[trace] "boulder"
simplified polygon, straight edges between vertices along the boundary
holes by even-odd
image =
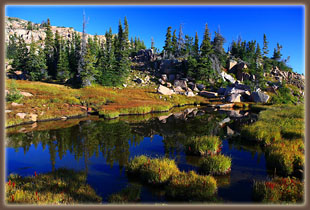
[[[139,84],[144,83],[144,81],[140,78],[136,78],[134,81]]]
[[[33,94],[26,92],[20,92],[20,94],[26,97],[34,96],[33,95]]]
[[[237,93],[233,93],[235,94],[232,94],[227,97],[226,97],[225,101],[226,99],[226,102],[232,103],[237,102],[241,102],[241,94]]]
[[[228,70],[232,69],[237,63],[237,61],[233,60],[229,60],[228,67],[227,65]]]
[[[218,95],[224,95],[226,90],[226,88],[222,88],[222,87],[217,90]]]
[[[17,104],[19,103],[12,102],[11,105],[15,107],[18,106],[22,106],[22,104]]]
[[[16,116],[21,117],[19,118],[24,119],[27,114],[25,113],[17,113]]]
[[[252,92],[250,98],[251,96],[251,101],[258,103],[267,103],[270,97],[270,96],[260,91],[254,91],[256,92]]]
[[[187,84],[190,89],[194,90],[196,86],[195,83],[191,82],[188,82]]]
[[[175,88],[176,87],[180,87],[184,89],[187,89],[187,82],[184,80],[175,80],[174,83]]]
[[[228,136],[231,136],[235,134],[234,130],[233,130],[228,126],[226,126],[226,130],[227,128],[226,132]]]
[[[168,88],[172,87],[172,84],[168,82],[167,81],[166,85]]]
[[[159,84],[158,90],[157,88],[158,93],[165,95],[170,95],[174,94],[174,91],[164,86],[160,85]]]
[[[176,93],[183,93],[186,91],[183,89],[179,86],[178,86],[174,88],[173,88]]]
[[[162,85],[166,84],[165,83],[165,81],[164,80],[160,78],[159,80],[158,78],[158,82]]]
[[[31,121],[37,121],[37,116],[39,115],[35,114],[29,114],[29,119],[30,117]]]
[[[201,91],[205,89],[205,85],[201,84],[198,84],[197,87],[199,91]]]
[[[199,94],[200,95],[204,97],[211,98],[217,97],[218,95],[218,93],[206,91],[200,91]]]
[[[223,80],[226,81],[227,81],[233,84],[233,83],[237,82],[236,81],[233,76],[230,75],[223,71],[222,70],[221,75]]]
[[[185,95],[189,97],[192,97],[196,95],[191,91],[187,91],[186,93],[185,91]]]
[[[161,78],[163,81],[167,81],[168,79],[166,74],[162,74],[161,77]]]

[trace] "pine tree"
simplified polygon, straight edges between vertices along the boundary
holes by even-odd
[[[238,51],[238,47],[236,42],[234,41],[233,40],[231,47],[231,53],[234,57],[238,58],[236,57],[239,57]]]
[[[22,72],[27,74],[26,65],[27,67],[26,63],[28,58],[28,50],[26,46],[26,44],[23,38],[19,37],[18,36],[18,41],[16,47],[16,52],[13,56],[12,69],[15,71],[22,71]]]
[[[41,81],[41,80],[46,78],[47,76],[46,68],[47,68],[46,64],[45,57],[41,50],[37,51],[36,43],[33,41],[33,37],[32,36],[32,41],[30,46],[30,50],[27,58],[26,65],[25,67],[27,72],[29,73],[29,79],[33,81]]]
[[[60,82],[65,82],[66,80],[70,78],[69,63],[68,50],[68,46],[66,46],[64,40],[61,40],[61,45],[59,53],[59,59],[57,65],[57,80],[62,81]]]
[[[47,23],[45,32],[46,34],[45,42],[44,53],[46,57],[46,65],[48,70],[48,74],[52,76],[56,75],[55,74],[54,69],[53,55],[54,51],[53,34],[51,30],[50,20],[48,19],[47,18]]]
[[[173,56],[177,57],[177,46],[178,48],[177,43],[176,30],[174,30],[172,38],[172,52]]]
[[[198,58],[199,54],[199,43],[198,34],[196,31],[194,44],[193,53],[195,58]]]
[[[170,57],[172,53],[172,45],[171,36],[172,38],[171,33],[171,28],[173,27],[169,26],[167,29],[166,37],[165,42],[165,46],[163,47],[164,51],[164,57],[166,58],[170,58]]]
[[[215,53],[215,54],[220,55],[224,54],[225,53],[224,50],[223,45],[225,41],[224,37],[221,35],[219,31],[214,33],[216,34],[215,35],[212,43],[212,47]]]
[[[205,30],[203,39],[200,49],[202,58],[203,57],[204,57],[212,53],[212,46],[210,41],[211,39],[207,23],[205,26]]]
[[[17,52],[17,41],[18,39],[16,33],[14,35],[10,35],[9,40],[8,47],[7,45],[6,52],[6,57],[9,59],[13,59],[15,56]]]
[[[153,37],[151,37],[151,48],[154,52],[155,50],[155,45]]]
[[[263,50],[262,48],[263,52],[263,57],[266,57],[269,52],[268,47],[268,42],[266,36],[266,34],[264,34],[263,39]]]
[[[53,62],[53,75],[52,75],[54,79],[56,78],[57,74],[57,66],[59,58],[60,44],[60,37],[58,31],[56,30],[54,41],[54,46],[53,59],[54,57]]]
[[[193,54],[193,48],[194,50],[193,42],[193,38],[187,35],[185,35],[185,55],[188,56],[192,56]]]
[[[262,58],[262,56],[260,46],[258,42],[257,45],[255,55],[255,60],[261,60]]]
[[[281,58],[282,54],[281,53],[282,45],[281,45],[278,43],[277,42],[277,47],[278,48],[274,49],[273,58],[271,58],[277,61],[279,61]]]
[[[185,53],[185,42],[183,38],[183,26],[181,23],[180,25],[178,37],[177,44],[177,56],[183,56]]]

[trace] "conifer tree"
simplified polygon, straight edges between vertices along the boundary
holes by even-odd
[[[278,61],[281,59],[282,53],[281,55],[282,44],[281,46],[278,42],[277,44],[277,48],[274,49],[273,58],[274,60]]]
[[[27,73],[26,67],[26,63],[28,58],[28,50],[26,46],[26,44],[23,38],[19,37],[18,38],[18,39],[16,47],[16,52],[13,56],[12,69],[15,71],[22,71],[23,73]]]
[[[33,40],[33,35],[32,37],[32,41],[30,46],[30,50],[28,55],[25,68],[26,68],[26,70],[29,74],[29,79],[33,81],[41,81],[41,80],[46,78],[47,74],[46,69],[47,68],[46,64],[45,57],[41,50],[37,50],[36,44]]]
[[[166,37],[165,42],[165,46],[163,47],[164,51],[164,57],[166,58],[170,58],[172,51],[172,45],[171,36],[172,38],[171,33],[171,27],[170,25],[167,29]]]
[[[207,23],[205,26],[205,30],[202,43],[200,48],[201,54],[202,57],[206,56],[212,53],[212,47],[210,39],[211,41],[211,39]]]
[[[53,55],[54,51],[53,34],[51,30],[51,27],[49,17],[47,20],[46,30],[45,31],[46,35],[45,42],[44,53],[46,57],[46,65],[48,70],[48,74],[52,76],[56,75],[55,74],[54,70],[54,64],[53,59],[54,59]]]
[[[177,56],[183,56],[185,52],[185,42],[183,36],[183,26],[181,23],[180,25],[178,37],[177,44]]]
[[[185,35],[185,55],[188,56],[192,56],[193,54],[194,47],[193,44],[193,38],[187,35]]]
[[[151,48],[154,52],[155,50],[155,45],[153,37],[151,37]]]
[[[6,52],[6,57],[9,59],[13,59],[17,52],[17,41],[18,39],[16,33],[13,34],[15,35],[10,35],[9,40],[8,47],[7,45]]]
[[[176,30],[174,30],[172,38],[172,53],[176,58],[177,54],[177,50],[178,46],[177,45],[177,41]]]
[[[196,32],[195,36],[194,47],[193,51],[194,57],[198,58],[199,54],[199,44],[198,33]]]
[[[257,45],[255,55],[255,60],[261,60],[262,56],[260,46],[258,42]]]
[[[59,53],[59,59],[57,65],[57,80],[62,81],[60,82],[65,82],[66,80],[70,78],[69,63],[68,50],[68,46],[66,46],[64,40],[61,40],[61,45]]]
[[[266,57],[269,52],[268,47],[268,42],[266,36],[266,34],[264,34],[263,39],[263,50],[262,48],[263,52],[263,57]]]
[[[57,66],[59,58],[60,44],[60,37],[57,29],[56,31],[54,40],[54,44],[53,61],[53,75],[52,75],[54,79],[56,78],[57,74]]]

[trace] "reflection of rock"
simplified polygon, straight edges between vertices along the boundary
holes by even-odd
[[[222,104],[216,105],[216,108],[223,109],[228,109],[226,108],[230,109],[228,108],[233,108],[234,104],[233,103],[230,103],[226,104]]]
[[[226,123],[230,122],[230,118],[228,117],[224,119],[220,122],[219,123],[219,124],[221,127]]]
[[[218,93],[207,91],[203,91],[199,92],[199,95],[209,98],[213,98],[218,96]]]
[[[159,118],[157,119],[163,123],[166,123],[166,119],[170,117],[170,116],[174,114],[170,113],[169,115],[161,116],[157,117]]]
[[[226,102],[232,103],[237,102],[241,102],[241,94],[235,93],[237,94],[232,94],[227,97],[226,98]]]
[[[234,133],[234,129],[233,131],[229,126],[226,126],[227,131],[227,135],[231,136],[234,135],[235,131]]]

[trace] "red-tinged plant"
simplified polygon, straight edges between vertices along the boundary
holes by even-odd
[[[14,202],[14,196],[13,194],[11,198],[12,202]]]

